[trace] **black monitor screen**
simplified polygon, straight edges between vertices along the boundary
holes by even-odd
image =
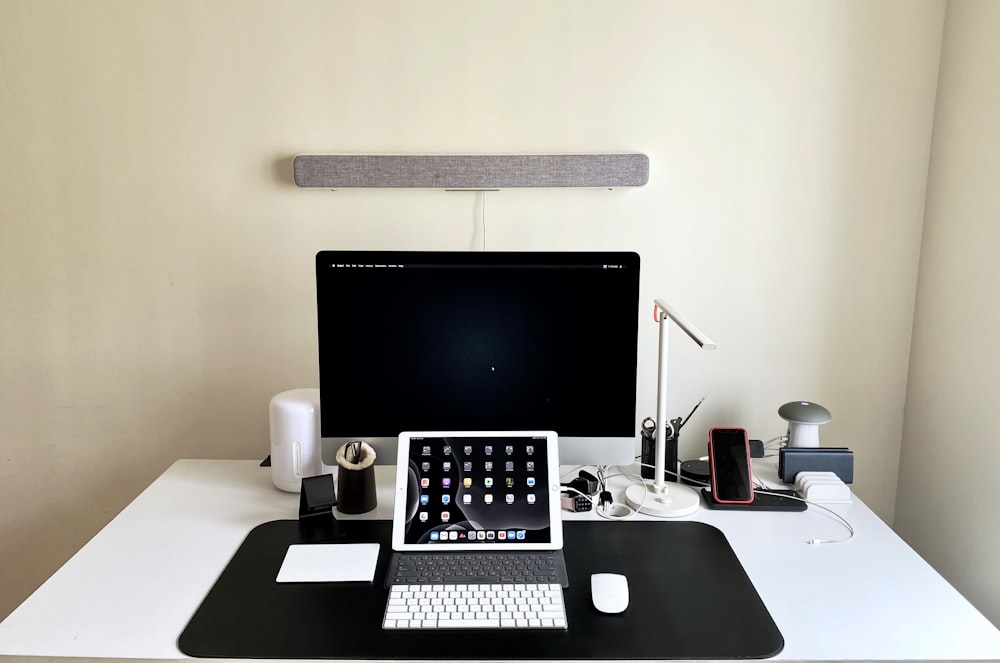
[[[639,257],[636,253],[444,252],[350,252],[324,251],[317,254],[317,287],[322,436],[343,438],[394,437],[404,431],[463,430],[554,430],[561,436],[602,437],[635,437]]]

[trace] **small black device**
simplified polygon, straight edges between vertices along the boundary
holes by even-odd
[[[734,428],[712,427],[709,432],[708,451],[709,455],[712,495],[713,500],[718,503],[731,504],[750,504],[754,498],[750,469],[751,465],[748,434],[745,428]]]
[[[786,447],[780,449],[778,471],[780,478],[787,483],[794,483],[796,474],[805,471],[824,471],[833,472],[846,484],[853,483],[854,456],[853,451],[847,448],[831,447]]]
[[[600,481],[593,475],[585,470],[581,470],[576,478],[564,485],[569,487],[582,494],[591,496],[596,494],[600,488]]]
[[[684,484],[694,486],[701,488],[710,485],[710,469],[708,461],[704,460],[688,460],[682,462],[680,472],[681,476],[681,480]]]

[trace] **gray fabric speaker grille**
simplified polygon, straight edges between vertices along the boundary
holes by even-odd
[[[293,159],[294,179],[298,187],[339,188],[404,188],[485,189],[552,187],[607,187],[644,186],[648,180],[649,159],[645,154],[595,154],[591,155],[298,155]]]

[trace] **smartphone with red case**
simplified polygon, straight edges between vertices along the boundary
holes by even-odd
[[[753,485],[751,479],[751,464],[748,432],[743,428],[712,427],[709,432],[708,452],[709,452],[712,500],[721,504],[750,504],[754,498]]]

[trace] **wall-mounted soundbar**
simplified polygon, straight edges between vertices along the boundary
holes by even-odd
[[[627,153],[621,154],[461,155],[298,155],[293,159],[294,181],[298,187],[334,189],[355,188],[386,188],[485,189],[563,187],[603,188],[644,186],[648,180],[650,159],[644,154]]]

